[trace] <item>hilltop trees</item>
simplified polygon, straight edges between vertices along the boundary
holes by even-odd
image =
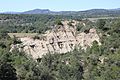
[[[55,22],[56,25],[60,25],[63,26],[63,25],[60,19],[57,19]]]
[[[97,22],[97,26],[98,28],[103,30],[106,23],[107,22],[103,19],[99,19]]]

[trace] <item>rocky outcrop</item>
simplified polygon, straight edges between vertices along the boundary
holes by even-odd
[[[19,38],[22,42],[21,44],[11,45],[11,50],[9,51],[15,50],[13,49],[18,48],[20,52],[21,50],[26,52],[28,54],[32,55],[32,57],[36,59],[36,58],[41,57],[47,53],[52,53],[50,54],[59,53],[64,53],[69,52],[73,50],[74,50],[75,46],[81,46],[83,50],[84,49],[88,48],[86,47],[88,46],[92,46],[92,42],[96,40],[100,46],[102,44],[99,41],[99,37],[97,33],[96,34],[96,29],[92,28],[93,29],[90,29],[88,33],[84,33],[84,32],[77,34],[76,33],[75,22],[73,27],[72,27],[68,25],[67,26],[68,22],[68,21],[64,22],[63,21],[64,26],[59,26],[56,30],[56,26],[53,30],[49,31],[45,32],[47,33],[40,35],[43,37],[39,39],[34,39],[31,37],[24,37],[20,38],[19,36]]]

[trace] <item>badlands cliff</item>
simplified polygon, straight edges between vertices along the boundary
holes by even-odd
[[[27,36],[19,37],[19,41],[20,39],[22,43],[20,44],[11,45],[11,50],[9,51],[11,51],[17,48],[18,49],[20,50],[18,51],[23,51],[28,54],[33,55],[31,56],[35,59],[39,57],[41,58],[41,57],[47,53],[64,53],[69,52],[75,49],[75,46],[80,47],[81,45],[82,49],[86,49],[88,46],[92,46],[92,42],[96,40],[100,46],[102,44],[99,41],[99,37],[96,31],[97,30],[93,28],[91,29],[90,29],[88,33],[80,32],[82,33],[77,33],[76,28],[76,26],[74,26],[78,23],[76,22],[72,23],[73,27],[72,27],[68,25],[69,21],[65,21],[61,23],[63,23],[63,26],[59,25],[51,30],[45,32],[47,33],[39,35],[40,38],[38,39],[33,39],[33,37]],[[15,36],[17,36],[16,34]]]

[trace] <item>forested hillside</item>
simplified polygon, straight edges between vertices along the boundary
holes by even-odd
[[[76,48],[72,51],[64,54],[55,53],[57,54],[50,54],[44,55],[42,58],[34,59],[30,56],[32,55],[28,55],[24,52],[20,52],[17,49],[11,52],[9,52],[10,48],[11,48],[11,44],[21,43],[16,37],[12,38],[6,33],[43,33],[47,30],[53,27],[51,27],[51,26],[56,24],[61,25],[60,20],[67,19],[72,19],[81,20],[81,18],[77,17],[65,16],[61,16],[41,15],[7,15],[3,14],[1,15],[0,16],[0,80],[119,80],[120,78],[120,19],[100,19],[94,22],[92,22],[88,20],[84,20],[82,21],[86,23],[86,26],[80,25],[82,24],[77,25],[77,31],[79,32],[83,31],[87,33],[87,31],[91,28],[96,28],[98,35],[99,33],[101,45],[98,45],[98,42],[96,41],[93,42],[91,47],[89,47],[85,50]]]
[[[69,16],[55,15],[57,16],[53,15],[55,16],[51,15],[43,15],[45,14],[41,15],[43,14],[33,15],[28,15],[22,14],[24,15],[20,14],[21,15],[17,14],[0,14],[0,32],[13,33],[42,33],[51,28],[52,28],[55,23],[60,19],[76,19],[81,20],[81,17],[73,16]]]

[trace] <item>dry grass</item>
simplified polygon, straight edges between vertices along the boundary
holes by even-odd
[[[98,18],[88,18],[88,20],[93,21],[95,21],[99,19],[116,19],[120,18],[120,17],[100,17]]]
[[[37,33],[8,33],[8,35],[12,38],[15,36],[19,38],[26,37],[33,37],[39,34]]]

